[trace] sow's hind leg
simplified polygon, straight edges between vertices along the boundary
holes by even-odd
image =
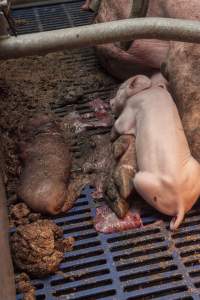
[[[135,188],[137,191],[148,203],[159,211],[165,214],[173,217],[172,221],[170,223],[170,229],[173,230],[177,229],[182,221],[184,217],[184,210],[180,209],[178,209],[177,204],[177,199],[170,193],[168,194],[163,180],[152,174],[148,172],[138,172],[133,179]]]

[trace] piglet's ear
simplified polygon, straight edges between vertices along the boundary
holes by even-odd
[[[130,97],[142,91],[151,87],[151,80],[146,76],[142,75],[138,75],[129,79],[129,82],[127,92],[128,97]]]

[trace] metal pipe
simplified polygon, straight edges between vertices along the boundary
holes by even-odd
[[[129,19],[89,25],[51,31],[37,33],[27,34],[16,37],[11,37],[0,40],[0,58],[16,58],[31,55],[40,55],[61,50],[92,46],[98,44],[109,43],[119,41],[124,41],[133,39],[147,39],[152,38],[166,40],[171,40],[200,43],[200,22],[180,19],[158,18],[140,18],[136,19]]]
[[[15,285],[14,278],[14,274],[10,251],[9,245],[8,232],[8,218],[6,198],[3,180],[2,171],[1,169],[0,171],[0,225],[1,223],[0,230],[0,299],[15,300],[16,298]],[[2,162],[2,154],[0,151],[0,165]]]

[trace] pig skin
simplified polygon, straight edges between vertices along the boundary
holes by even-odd
[[[92,0],[86,0],[85,2],[81,7],[82,10],[86,10],[86,11],[90,10],[90,5]]]
[[[71,159],[68,146],[65,142],[60,130],[59,125],[48,116],[46,115],[38,115],[28,121],[21,132],[20,155],[22,162],[22,171],[20,177],[20,181],[18,189],[18,196],[32,209],[37,212],[52,214],[56,214],[61,211],[67,197],[67,186],[70,174],[71,163]]]
[[[165,60],[169,46],[169,42],[151,39],[145,39],[147,40],[140,39],[129,43],[129,47],[126,52],[122,46],[121,48],[122,43],[118,43],[97,45],[96,47],[97,54],[103,67],[113,76],[121,80],[124,80],[135,74],[151,74],[159,69],[163,61]],[[149,0],[149,4],[146,16],[149,17],[163,17],[178,18],[196,20],[200,19],[200,0]],[[100,6],[99,10],[94,22],[98,23],[130,18],[131,16],[132,5],[133,1],[131,0],[102,0]]]
[[[127,80],[119,89],[115,98],[111,99],[111,106],[114,111],[121,112],[120,116],[116,121],[112,131],[112,139],[114,140],[118,134],[133,134],[136,138],[136,151],[137,163],[139,171],[133,179],[135,188],[138,192],[148,203],[161,212],[174,217],[169,225],[172,230],[177,229],[183,219],[185,214],[194,204],[197,200],[200,194],[200,165],[192,156],[186,139],[178,112],[171,96],[166,89],[165,80],[160,77],[160,84],[158,78],[154,81],[143,75],[138,75]]]
[[[200,164],[200,89],[199,91],[200,83],[200,46],[197,44],[182,43],[178,42],[171,43],[168,55],[166,62],[166,66],[165,73],[169,81],[169,87],[177,105],[180,115],[185,133],[189,143],[192,154],[195,158]]]
[[[101,0],[86,0],[85,2],[81,7],[82,10],[89,11],[94,11],[94,12],[98,11],[98,10],[100,3]]]
[[[152,39],[147,40],[135,40],[131,45],[127,51],[122,48],[120,43],[110,44],[96,45],[96,51],[102,65],[111,75],[121,80],[126,79],[134,74],[143,73],[150,73],[160,68],[161,64],[165,58],[168,50],[168,42]],[[98,14],[95,20],[95,23],[107,22],[115,20],[126,19],[130,17],[132,6],[132,0],[108,0],[110,1],[102,0],[101,3]],[[159,7],[155,1],[150,1],[149,7],[147,13],[147,17],[156,16],[158,12],[161,14]]]
[[[199,20],[200,18],[200,4],[199,0],[190,0],[192,1],[184,0],[158,0],[157,6],[157,10],[159,6],[160,8],[160,12],[159,10],[158,16],[165,17],[182,19]],[[149,1],[153,2],[157,1],[151,0]]]

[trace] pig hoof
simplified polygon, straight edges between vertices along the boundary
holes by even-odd
[[[129,209],[129,205],[128,204],[125,200],[121,199],[116,200],[114,201],[110,199],[107,197],[106,196],[106,201],[108,205],[117,216],[118,218],[123,219],[126,215]]]

